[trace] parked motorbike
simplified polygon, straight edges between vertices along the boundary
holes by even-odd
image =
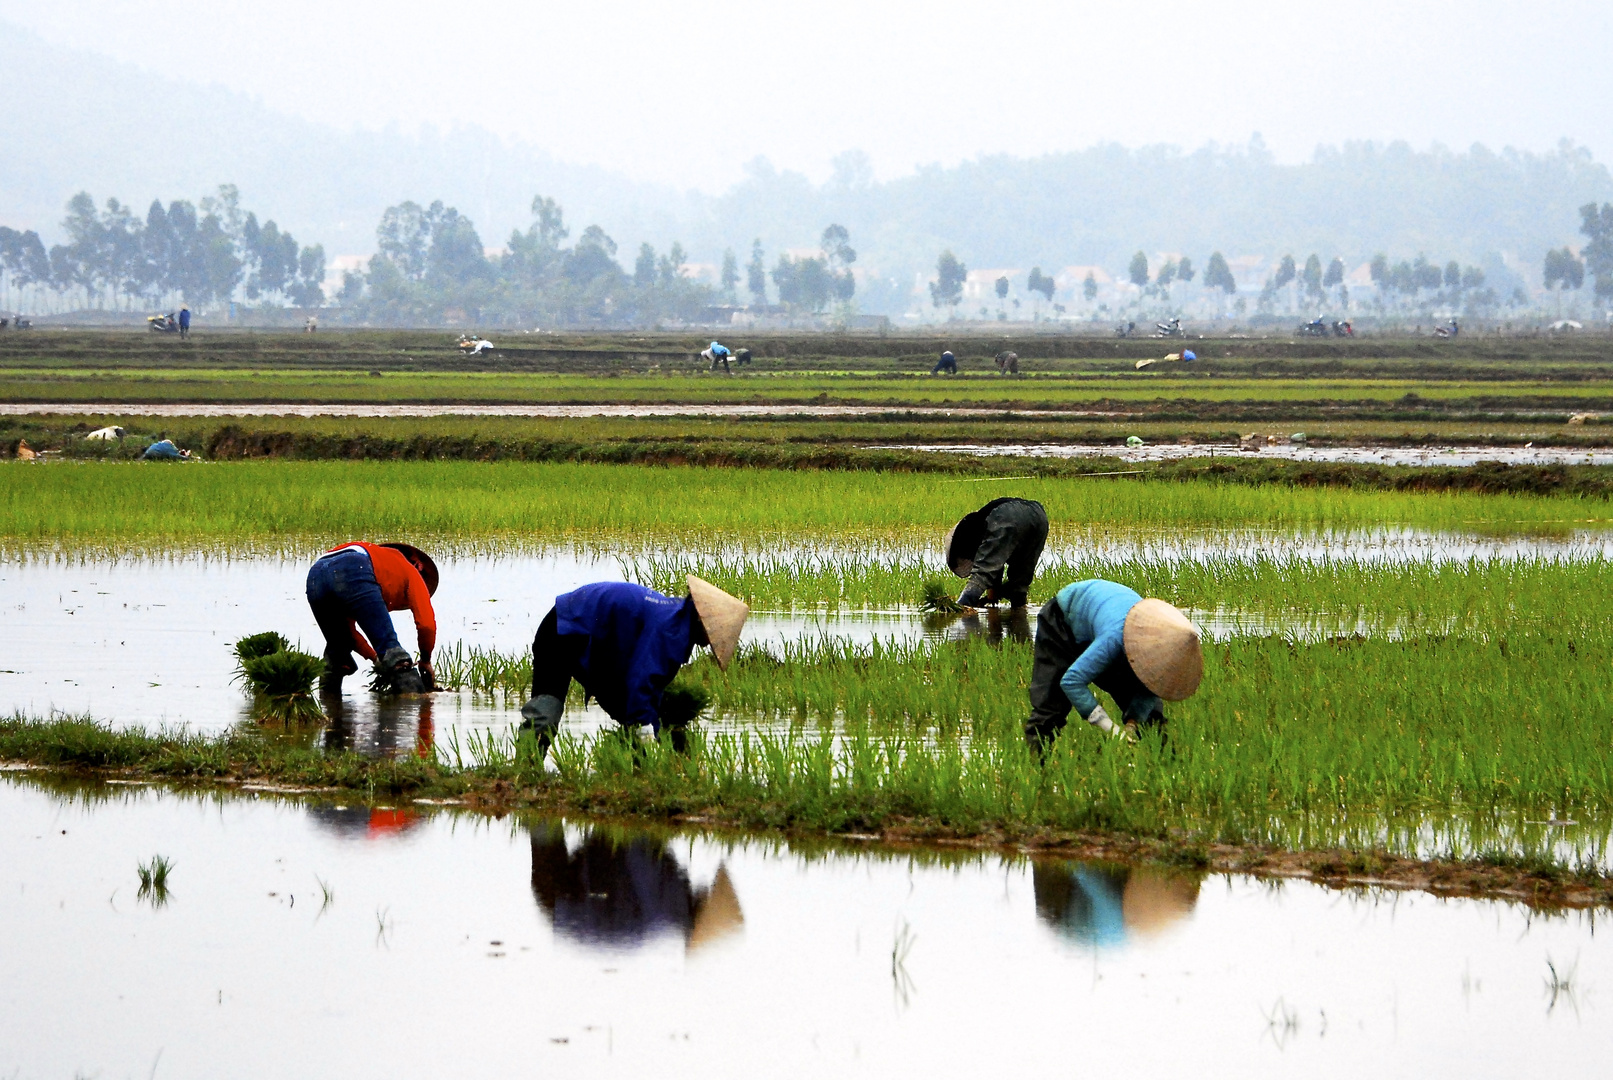
[[[31,321],[18,314],[13,321],[14,328],[20,330],[31,329],[32,325]]]
[[[174,314],[172,312],[162,315],[155,315],[147,317],[148,329],[154,332],[169,332],[178,333],[180,328],[177,319]]]
[[[1460,332],[1457,320],[1451,319],[1447,325],[1435,328],[1434,332],[1436,337],[1443,338],[1454,338],[1458,336]]]
[[[1164,338],[1185,336],[1179,318],[1174,318],[1166,322],[1156,322],[1156,331],[1154,336]]]
[[[1329,326],[1319,317],[1300,326],[1297,331],[1298,335],[1312,337],[1326,337],[1329,333]]]
[[[1332,327],[1334,336],[1342,338],[1349,337],[1353,337],[1353,324],[1348,320],[1333,322]]]
[[[1128,323],[1117,325],[1115,329],[1115,336],[1118,338],[1127,338],[1135,334],[1136,326],[1135,322],[1128,322]]]

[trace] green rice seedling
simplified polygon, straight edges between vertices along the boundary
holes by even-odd
[[[919,607],[923,610],[941,614],[954,614],[963,611],[962,607],[953,597],[947,584],[939,579],[928,579],[923,582]]]
[[[137,868],[137,875],[140,883],[137,895],[140,899],[147,900],[155,907],[162,907],[169,901],[168,877],[173,865],[168,858],[156,854],[148,863],[140,863]]]

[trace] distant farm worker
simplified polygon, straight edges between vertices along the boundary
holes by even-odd
[[[970,609],[1005,601],[1011,609],[1023,609],[1049,530],[1048,516],[1040,502],[1014,497],[998,498],[962,518],[947,535],[943,543],[944,557],[951,572],[967,581],[957,601],[963,608]]]
[[[751,365],[753,357],[751,349],[742,347],[733,352],[733,360],[736,366],[740,366]]]
[[[1024,728],[1028,747],[1042,753],[1064,726],[1072,706],[1087,722],[1102,732],[1135,740],[1140,730],[1152,728],[1162,731],[1166,722],[1161,701],[1184,701],[1199,688],[1203,664],[1199,630],[1179,610],[1162,600],[1144,597],[1124,585],[1092,578],[1065,586],[1040,610],[1030,686],[1031,716]],[[1115,725],[1090,689],[1093,684],[1110,695],[1122,711],[1122,726]]]
[[[141,457],[146,460],[171,461],[184,461],[193,460],[191,453],[188,449],[179,449],[174,442],[163,435],[144,450]]]
[[[951,351],[944,351],[932,370],[931,375],[939,374],[944,371],[950,374],[956,374],[958,370],[956,358]]]
[[[1019,359],[1016,352],[1005,350],[995,356],[995,361],[1000,373],[1006,375],[1019,373]]]
[[[658,733],[662,730],[662,693],[697,646],[709,646],[720,669],[727,670],[749,611],[747,604],[694,575],[687,575],[689,597],[673,598],[632,582],[591,583],[559,597],[540,625],[533,643],[533,694],[522,709],[523,729],[534,730],[541,754],[546,753],[560,722],[570,684],[574,678],[614,721],[631,730],[649,725]]]
[[[181,337],[188,337],[188,333],[191,325],[191,314],[187,306],[182,306],[178,316],[179,331]]]
[[[401,543],[375,544],[353,541],[330,550],[314,563],[307,577],[306,596],[326,642],[322,690],[339,690],[343,678],[357,671],[353,650],[376,663],[397,692],[418,693],[434,688],[435,676],[431,661],[436,635],[436,622],[431,599],[439,583],[438,569],[429,556],[414,546]],[[401,646],[389,612],[410,609],[416,625],[420,653],[418,669],[412,656]]]
[[[730,350],[717,341],[713,341],[700,355],[710,362],[710,370],[715,371],[720,364],[726,373],[731,370],[729,365],[731,354]]]

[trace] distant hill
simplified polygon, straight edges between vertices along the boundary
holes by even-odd
[[[762,238],[770,266],[780,249],[813,247],[826,224],[846,225],[867,279],[859,294],[865,310],[896,312],[920,302],[913,288],[948,247],[971,268],[1096,265],[1119,277],[1133,252],[1186,254],[1201,266],[1213,250],[1238,256],[1341,255],[1354,267],[1376,252],[1534,271],[1547,248],[1577,243],[1578,206],[1588,201],[1613,201],[1613,175],[1586,152],[1567,143],[1546,154],[1355,144],[1320,149],[1308,163],[1279,164],[1259,145],[1182,150],[1108,145],[1032,159],[993,156],[875,184],[850,157],[836,178],[821,186],[760,161],[734,168],[735,184],[717,197],[636,182],[605,169],[562,163],[535,147],[510,144],[472,127],[417,137],[397,131],[347,132],[279,114],[243,94],[169,81],[95,54],[56,47],[19,28],[0,23],[6,51],[0,78],[0,223],[56,234],[66,200],[78,189],[133,204],[140,213],[152,198],[199,198],[226,181],[239,185],[244,205],[335,256],[370,253],[382,209],[405,199],[442,199],[473,219],[486,246],[500,246],[512,227],[525,226],[534,193],[556,197],[574,236],[596,222],[620,243],[620,256],[629,266],[640,240],[662,248],[679,239],[694,262],[715,264],[729,247],[745,262],[753,238]]]

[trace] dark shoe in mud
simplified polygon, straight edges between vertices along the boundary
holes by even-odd
[[[520,724],[517,730],[517,744],[524,737],[530,734],[534,738],[536,746],[536,761],[541,764],[546,758],[552,743],[554,728],[545,724],[534,724],[530,719]]]
[[[1024,737],[1027,748],[1033,756],[1045,760],[1048,751],[1057,735],[1057,731],[1046,731],[1036,724],[1026,723],[1024,727]]]

